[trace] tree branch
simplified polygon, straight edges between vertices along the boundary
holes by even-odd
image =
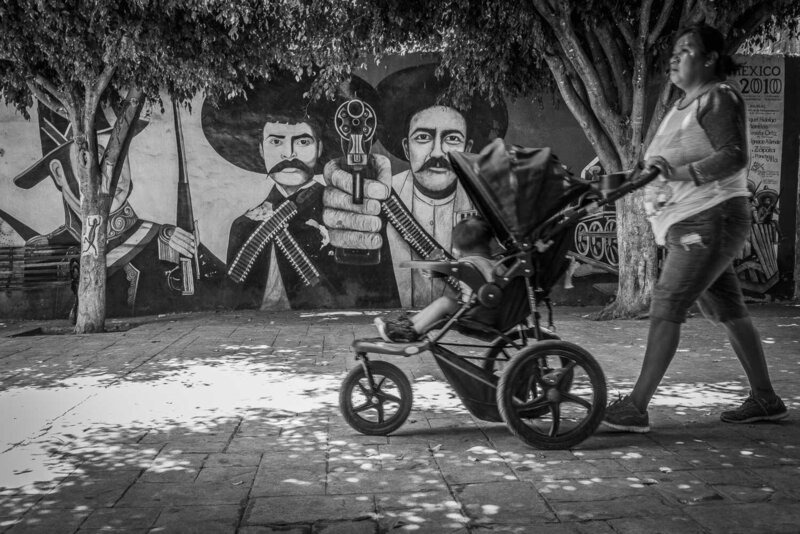
[[[567,9],[563,6],[560,15],[553,12],[544,0],[533,0],[534,6],[542,17],[550,26],[562,49],[561,55],[568,60],[579,74],[585,86],[591,105],[602,125],[613,139],[621,139],[623,134],[621,126],[622,118],[617,114],[613,112],[609,103],[603,93],[602,84],[590,59],[583,49],[572,24]]]
[[[115,193],[123,165],[133,134],[135,124],[139,117],[144,104],[144,91],[138,87],[131,87],[123,101],[123,106],[114,124],[109,141],[104,152],[100,166],[103,178],[109,180],[108,190],[112,198]]]
[[[662,7],[655,25],[649,33],[647,44],[648,49],[652,47],[661,36],[672,13],[674,5],[674,0],[665,0]]]
[[[99,102],[99,98],[108,86],[115,72],[116,68],[116,64],[106,64],[106,65],[100,75],[92,82],[91,93],[96,94]]]
[[[643,147],[648,147],[655,134],[662,119],[671,102],[671,96],[673,92],[672,82],[666,81],[661,86],[659,93],[647,131],[643,141]]]
[[[635,47],[634,46],[634,36],[633,29],[629,23],[620,17],[617,17],[616,24],[627,45],[631,48]]]
[[[632,51],[634,60],[632,83],[633,88],[632,95],[632,104],[630,118],[630,137],[626,148],[627,152],[624,163],[632,163],[634,159],[638,158],[642,148],[645,108],[649,74],[648,53],[647,46],[653,0],[645,0],[641,5],[639,12],[639,31],[635,41],[635,45]]]
[[[603,127],[592,112],[592,108],[581,100],[568,77],[566,64],[560,56],[553,54],[544,54],[544,58],[553,75],[562,96],[565,102],[573,114],[600,158],[607,171],[613,172],[622,168],[617,150],[609,138]]]
[[[68,115],[65,104],[56,98],[51,96],[37,86],[34,82],[29,80],[26,84],[31,93],[44,105],[59,115],[66,116]]]
[[[602,46],[593,28],[590,28],[589,22],[584,21],[584,31],[593,63],[596,67],[600,81],[601,81],[606,100],[615,104],[613,108],[615,111],[620,112],[621,108],[615,84],[613,83],[616,79]]]
[[[629,116],[631,111],[631,91],[630,76],[633,70],[619,45],[617,40],[612,30],[612,26],[606,19],[598,23],[597,30],[600,44],[604,51],[611,69],[617,91],[617,96],[619,103],[619,113],[623,116]]]

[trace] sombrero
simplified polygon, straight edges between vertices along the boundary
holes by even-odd
[[[300,122],[308,120],[320,127],[323,146],[323,151],[319,159],[317,173],[327,161],[341,155],[340,138],[334,127],[334,117],[338,106],[348,99],[359,98],[375,108],[377,104],[377,93],[365,80],[354,76],[341,88],[335,100],[320,99],[313,101],[302,96],[311,88],[312,79],[306,76],[297,81],[292,73],[284,73],[267,80],[259,80],[243,95],[222,101],[215,105],[207,99],[203,105],[201,115],[202,127],[207,140],[217,153],[231,163],[245,170],[265,174],[264,162],[259,150],[266,118],[272,115],[284,116]]]
[[[56,113],[40,103],[38,107],[38,112],[41,143],[44,156],[28,168],[13,178],[14,185],[24,189],[29,189],[35,186],[50,175],[50,162],[54,160],[69,162],[69,151],[73,142],[69,120]],[[99,112],[96,116],[95,128],[98,136],[112,132],[112,127],[103,114]],[[133,136],[137,135],[149,124],[148,120],[138,119],[134,127]]]
[[[502,101],[493,106],[486,100],[479,97],[472,98],[468,107],[455,106],[440,100],[450,83],[448,78],[437,78],[435,74],[436,64],[425,64],[400,70],[384,78],[378,85],[377,89],[380,105],[377,118],[378,122],[377,135],[385,149],[398,159],[406,160],[401,142],[407,135],[406,126],[411,114],[434,105],[447,105],[459,111],[467,121],[468,137],[473,140],[472,152],[478,152],[496,138],[504,138],[508,125],[507,109]]]

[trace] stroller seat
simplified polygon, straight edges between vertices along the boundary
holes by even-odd
[[[473,265],[467,262],[449,261],[430,261],[414,260],[400,263],[400,267],[423,269],[433,272],[434,276],[449,277],[464,283],[471,289],[476,297],[467,310],[460,315],[454,325],[459,332],[465,335],[485,340],[493,339],[524,320],[529,313],[527,289],[524,278],[518,277],[510,280],[504,277],[506,267],[500,262],[496,263],[492,280],[486,280],[482,273]],[[447,323],[450,319],[446,319],[433,327],[438,329]]]

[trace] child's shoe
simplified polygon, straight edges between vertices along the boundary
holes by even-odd
[[[388,342],[414,342],[420,340],[420,335],[415,330],[411,321],[405,313],[395,320],[384,320],[380,318],[375,318],[374,323],[382,339]]]
[[[381,338],[385,341],[390,342],[392,341],[388,336],[386,332],[386,324],[381,318],[377,317],[373,320],[375,325]]]

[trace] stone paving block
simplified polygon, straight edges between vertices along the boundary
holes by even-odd
[[[520,525],[495,523],[487,525],[475,524],[470,524],[470,534],[496,534],[498,533],[509,534],[616,534],[605,522],[597,521],[591,521],[583,523],[567,523],[563,524],[553,523],[549,524],[545,523],[538,523],[534,525]]]
[[[467,534],[470,520],[463,512],[460,504],[447,494],[418,492],[410,496],[386,495],[377,497],[377,513],[379,532],[401,532],[405,531],[427,533],[460,533]],[[398,506],[401,502],[405,506]]]
[[[191,483],[195,479],[207,457],[207,454],[199,453],[177,454],[173,451],[163,450],[163,452],[157,456],[140,477],[140,482],[155,483]]]
[[[379,446],[379,456],[382,470],[414,470],[422,468],[436,468],[436,463],[431,453],[426,446],[419,444],[397,445],[394,444],[386,446]]]
[[[700,525],[689,517],[679,513],[665,516],[641,517],[609,520],[608,523],[615,533],[620,534],[639,534],[643,533],[654,534],[705,534],[706,530]]]
[[[729,502],[724,494],[717,490],[715,486],[707,483],[693,472],[681,471],[676,471],[669,473],[651,473],[641,478],[649,487],[662,495],[670,502],[682,505],[693,505],[705,503],[714,503]]]
[[[165,452],[186,454],[197,453],[209,454],[212,453],[219,453],[225,451],[229,441],[228,437],[221,437],[209,438],[201,434],[189,437],[185,437],[167,442],[162,450]]]
[[[250,488],[243,484],[238,486],[226,483],[192,484],[157,484],[137,482],[128,490],[116,506],[135,507],[211,505],[238,504],[247,496]]]
[[[0,488],[0,527],[14,523],[32,508],[43,496],[46,492],[44,491],[40,494],[31,494],[27,493],[23,490],[13,490]]]
[[[283,534],[312,534],[312,525],[303,525],[301,526],[291,526],[293,527],[278,526],[274,528],[263,526],[248,526],[237,529],[237,534],[274,534],[278,533]]]
[[[709,484],[715,485],[719,484],[740,485],[755,487],[759,487],[765,484],[764,479],[757,474],[758,470],[754,470],[745,468],[724,467],[716,469],[698,469],[693,471],[693,475]],[[641,476],[648,476],[645,472]]]
[[[698,506],[685,508],[685,513],[704,527],[707,532],[714,534],[748,534],[759,533],[782,534],[797,534],[800,523],[800,507],[783,504],[760,503],[759,504],[713,505]]]
[[[379,525],[373,520],[369,520],[347,521],[332,523],[319,523],[314,525],[314,534],[376,534]]]
[[[550,510],[545,501],[532,484],[521,482],[501,482],[493,483],[472,484],[455,487],[455,495],[472,521],[477,524],[535,524],[545,522],[552,522],[556,520],[555,516]]]
[[[550,505],[559,520],[563,522],[578,521],[593,521],[626,518],[644,518],[656,516],[667,516],[680,513],[679,508],[665,504],[661,498],[653,493],[648,495],[630,496],[613,500],[606,500],[550,501]]]
[[[692,464],[686,461],[680,456],[661,449],[646,451],[630,451],[628,452],[616,451],[612,458],[622,467],[628,471],[634,473],[653,471],[658,471],[662,469],[668,469],[672,471],[685,470],[692,468]]]
[[[616,460],[599,459],[595,460],[550,460],[542,461],[530,459],[519,461],[509,460],[508,462],[516,476],[521,480],[540,482],[559,480],[566,478],[587,477],[600,477],[623,478],[631,475],[630,471],[621,466]]]
[[[206,467],[244,467],[257,466],[261,463],[262,457],[261,453],[212,453],[207,456],[203,466]]]
[[[255,497],[250,499],[243,524],[247,526],[258,525],[273,525],[303,523],[312,523],[318,521],[366,520],[374,517],[375,507],[373,497],[365,494],[357,495]]]
[[[208,451],[211,453],[218,453],[222,452],[234,454],[263,454],[269,447],[265,442],[265,438],[260,437],[240,436],[236,435],[225,448],[215,451]]]
[[[326,488],[326,475],[324,470],[307,470],[293,468],[277,470],[259,470],[252,484],[251,497],[290,495],[324,495]]]
[[[377,494],[375,496],[376,506],[379,513],[387,510],[418,509],[424,509],[457,508],[460,504],[453,498],[448,487],[441,487],[418,491],[402,492],[393,492]]]
[[[331,495],[361,493],[378,493],[412,491],[429,491],[446,487],[441,473],[432,467],[410,471],[385,471],[381,470],[371,471],[332,472],[327,475],[327,493]]]
[[[767,486],[757,487],[724,484],[714,485],[715,490],[719,492],[727,498],[734,502],[751,503],[772,501],[776,493],[776,490]]]
[[[607,501],[613,499],[623,499],[642,496],[657,498],[657,494],[637,477],[633,475],[625,478],[604,478],[592,477],[549,481],[535,485],[542,496],[550,502],[564,501],[573,502]]]
[[[101,508],[93,510],[85,522],[81,526],[81,530],[126,531],[136,529],[142,529],[146,531],[153,525],[161,512],[160,508],[137,508],[114,507],[110,508]]]
[[[5,530],[3,530],[4,534],[37,534],[63,532],[73,532],[82,524],[89,515],[90,509],[72,510],[56,510],[37,506],[29,511]]]
[[[800,502],[800,467],[764,467],[762,468],[755,468],[751,470],[753,474],[760,478],[766,487],[774,488],[791,498],[797,499]]]
[[[241,509],[239,505],[209,505],[205,506],[184,506],[163,508],[152,530],[158,532],[194,532],[206,534],[227,534],[235,531],[240,521]]]
[[[194,482],[198,484],[215,483],[238,485],[250,486],[252,483],[258,469],[256,466],[242,467],[235,467],[231,466],[217,467],[208,467],[204,466],[199,472]]]
[[[645,455],[652,451],[651,444],[641,441],[648,438],[629,433],[612,432],[614,433],[604,433],[603,437],[619,438],[619,441],[604,443],[600,446],[571,451],[561,451],[568,452],[570,456],[584,460],[613,459],[617,459],[623,456],[636,454]],[[558,451],[547,451],[549,457],[552,452]]]
[[[445,480],[450,484],[465,484],[485,482],[495,482],[517,480],[516,475],[500,456],[485,459],[468,453],[454,454],[443,454],[441,452],[433,454]]]
[[[100,478],[81,475],[71,475],[67,477],[52,491],[43,497],[36,505],[54,509],[73,509],[110,507],[115,504],[137,478],[138,473],[127,471],[111,475],[107,474]]]
[[[261,469],[272,470],[283,470],[292,469],[315,470],[324,471],[328,462],[325,450],[315,450],[308,452],[295,452],[275,451],[269,448],[262,456],[259,466]]]

